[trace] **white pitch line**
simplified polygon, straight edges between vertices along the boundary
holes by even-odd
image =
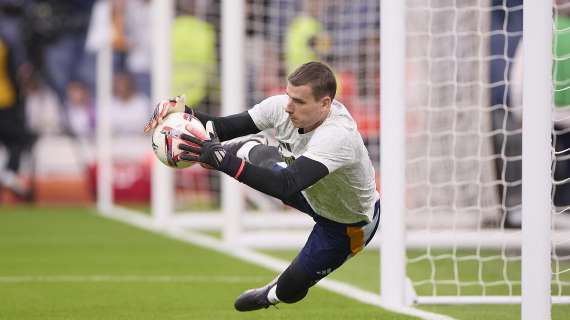
[[[8,284],[17,283],[108,283],[245,283],[271,281],[267,277],[245,276],[211,276],[183,275],[179,276],[161,275],[21,275],[17,276],[0,276],[0,283]]]
[[[245,248],[236,248],[225,244],[221,241],[215,238],[180,228],[171,226],[159,226],[151,217],[143,215],[135,211],[119,207],[114,207],[110,213],[102,213],[95,211],[96,214],[139,227],[175,239],[213,250],[228,255],[235,257],[246,262],[255,264],[280,273],[289,265],[289,262],[282,260]],[[323,279],[316,285],[327,290],[361,302],[377,306],[396,313],[403,314],[429,320],[453,320],[454,318],[444,315],[421,310],[411,307],[392,306],[384,303],[379,295],[372,293],[342,282],[330,279]]]

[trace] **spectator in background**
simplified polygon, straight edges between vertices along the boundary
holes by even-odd
[[[284,21],[280,21],[281,14],[271,14],[278,12],[286,12],[287,8],[282,8],[285,10],[280,11],[279,2],[266,0],[261,1],[257,0],[249,0],[245,2],[246,20],[246,29],[245,48],[246,52],[254,52],[257,54],[245,54],[245,64],[247,79],[246,87],[247,97],[247,105],[252,105],[266,96],[283,92],[285,90],[285,86],[280,75],[280,55],[284,46],[282,36],[287,25]]]
[[[89,52],[96,53],[100,45],[103,40],[102,36],[106,27],[109,23],[106,19],[105,14],[105,7],[107,4],[111,5],[111,12],[113,60],[113,71],[116,73],[122,73],[126,72],[131,74],[138,90],[149,97],[151,93],[150,73],[151,57],[150,49],[151,33],[151,25],[149,15],[149,0],[113,0],[109,2],[103,1],[99,1],[95,4],[88,29],[86,48]]]
[[[88,84],[90,88],[94,87],[94,58],[85,54],[85,40],[92,7],[95,0],[69,0],[65,1],[55,0],[37,0],[27,2],[26,6],[27,20],[30,30],[29,38],[32,52],[34,53],[32,59],[39,68],[48,85],[55,91],[61,106],[65,106],[67,88],[69,83],[74,79],[79,79],[83,82]],[[69,130],[69,121],[67,117],[68,112],[62,112],[64,129]]]
[[[331,46],[331,38],[325,33],[324,28],[319,18],[323,10],[323,1],[319,0],[304,0],[302,3],[302,12],[295,17],[291,22],[287,30],[286,39],[286,62],[288,74],[304,63],[310,61],[319,61],[324,60],[324,56],[329,53]]]
[[[194,0],[180,0],[178,3],[178,9],[179,13],[175,18],[172,27],[172,53],[173,63],[172,74],[173,78],[172,87],[173,92],[181,93],[185,94],[188,105],[194,106],[202,104],[207,104],[206,109],[208,109],[208,100],[212,100],[213,86],[215,79],[217,63],[216,52],[216,35],[215,28],[212,24],[197,17],[195,13],[198,4],[204,4],[204,2],[198,2]]]
[[[66,96],[66,107],[69,113],[70,126],[73,133],[80,138],[89,138],[93,136],[95,127],[95,112],[89,89],[86,84],[76,80],[68,84]]]
[[[112,129],[114,134],[126,135],[136,134],[141,136],[140,126],[148,120],[147,115],[150,111],[150,103],[148,98],[143,94],[136,92],[131,75],[127,73],[117,73],[114,77],[114,81],[112,105]]]
[[[112,15],[111,19],[112,27],[112,36],[113,60],[113,68],[114,72],[124,72],[126,69],[126,63],[129,45],[126,32],[126,24],[127,0],[111,0],[112,8]]]
[[[126,21],[126,33],[128,41],[128,55],[126,61],[126,70],[130,73],[138,91],[150,98],[151,90],[150,68],[151,64],[151,38],[150,7],[150,0],[131,0],[127,2]]]
[[[0,143],[8,150],[8,159],[5,169],[0,175],[0,186],[4,187],[23,200],[31,200],[31,193],[18,176],[23,153],[33,145],[36,137],[28,128],[25,122],[25,96],[23,92],[31,77],[32,68],[28,60],[21,30],[23,28],[21,16],[13,15],[10,9],[14,8],[10,4],[0,3]]]

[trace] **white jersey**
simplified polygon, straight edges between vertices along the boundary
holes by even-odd
[[[313,185],[304,190],[303,194],[314,211],[321,216],[340,223],[353,223],[372,220],[375,202],[380,198],[376,190],[374,169],[355,122],[346,109],[339,101],[333,100],[330,113],[324,122],[315,129],[308,133],[302,134],[294,127],[285,110],[289,97],[285,95],[277,95],[266,99],[248,111],[258,129],[263,130],[274,128],[280,151],[285,162],[289,163],[293,160],[303,156],[322,163],[327,167],[329,174]]]

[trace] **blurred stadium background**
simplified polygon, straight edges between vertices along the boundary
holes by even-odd
[[[273,318],[381,319],[453,317],[459,319],[520,319],[521,271],[522,156],[523,1],[519,0],[405,0],[405,30],[386,30],[379,0],[245,0],[241,1],[171,0],[0,0],[0,160],[3,164],[0,194],[0,291],[0,319],[190,318],[196,319]],[[405,67],[399,71],[406,77],[404,157],[401,162],[405,171],[405,205],[399,214],[405,218],[406,303],[418,302],[417,308],[396,308],[406,316],[381,309],[379,242],[387,240],[378,235],[372,246],[337,272],[302,304],[246,315],[232,311],[233,300],[242,290],[268,282],[294,255],[308,233],[311,221],[272,199],[197,166],[175,172],[155,163],[149,139],[141,130],[157,100],[184,93],[188,104],[218,116],[241,111],[270,95],[284,92],[286,74],[307,60],[323,60],[334,69],[340,84],[338,99],[347,106],[357,123],[380,179],[381,45],[390,50],[382,36],[389,32],[406,40]],[[553,2],[553,76],[551,197],[545,219],[551,222],[551,290],[553,319],[565,319],[570,312],[570,221],[566,212],[570,204],[569,119],[570,1],[557,0]]]

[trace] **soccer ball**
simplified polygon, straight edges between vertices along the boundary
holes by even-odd
[[[185,168],[194,164],[194,162],[187,161],[180,159],[180,153],[186,152],[177,146],[181,143],[192,144],[181,139],[180,135],[184,133],[198,138],[203,140],[207,139],[207,133],[201,122],[196,118],[189,114],[181,112],[175,112],[164,118],[162,122],[154,130],[152,136],[152,147],[155,154],[162,163],[173,168]]]

